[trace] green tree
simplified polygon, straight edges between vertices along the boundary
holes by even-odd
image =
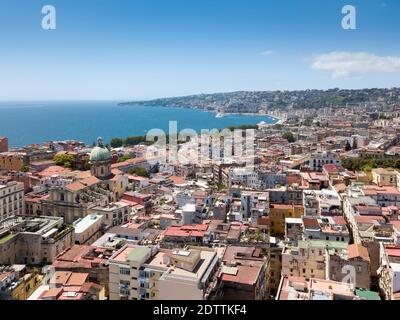
[[[146,137],[144,136],[130,136],[132,137],[127,137],[124,142],[125,145],[129,146],[133,146],[137,145],[146,141]]]
[[[149,177],[149,174],[144,168],[136,167],[129,170],[130,175],[131,174],[134,174],[138,176],[147,177]]]
[[[225,184],[221,182],[222,183],[218,183],[217,186],[218,191],[222,191],[226,189],[227,189],[227,188]]]
[[[364,158],[358,157],[354,158],[343,158],[342,163],[343,167],[349,170],[354,171],[370,171],[375,168],[391,168],[400,169],[400,159],[396,158],[388,157],[383,158],[367,157]]]
[[[57,165],[62,166],[68,168],[72,168],[74,163],[75,159],[73,155],[65,154],[57,154],[53,159]]]
[[[284,133],[283,133],[282,137],[286,139],[288,142],[292,143],[296,141],[296,140],[292,132],[288,131]]]
[[[111,147],[114,148],[118,148],[123,146],[123,139],[119,138],[112,138],[110,142]]]
[[[117,161],[119,163],[124,162],[128,160],[134,158],[130,155],[124,155],[120,157],[119,157]]]

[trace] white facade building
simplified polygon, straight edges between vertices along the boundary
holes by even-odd
[[[20,182],[4,180],[2,182],[0,179],[0,221],[15,215],[24,215],[25,213],[24,188],[24,184]]]

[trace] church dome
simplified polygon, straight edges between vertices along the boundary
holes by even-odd
[[[102,138],[98,138],[97,142],[97,146],[94,148],[93,149],[90,154],[90,161],[106,161],[111,159],[111,155],[109,150],[104,146]]]

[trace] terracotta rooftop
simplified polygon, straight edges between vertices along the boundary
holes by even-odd
[[[92,268],[107,262],[107,257],[104,257],[107,249],[97,248],[92,246],[78,245],[74,245],[74,246],[66,250],[57,256],[52,265],[56,268]],[[104,258],[98,258],[102,254]]]
[[[199,224],[199,225],[189,225],[178,227],[180,226],[172,226],[167,228],[164,234],[164,236],[180,237],[203,237],[208,228],[208,225],[203,225]]]
[[[80,273],[65,271],[56,271],[50,281],[51,284],[59,285],[64,286],[82,286],[87,280],[90,274],[86,273]]]
[[[341,172],[346,170],[341,166],[333,164],[325,164],[323,167],[323,169],[329,173],[336,172]]]
[[[308,228],[319,229],[320,227],[318,220],[315,218],[313,218],[303,217],[303,224],[305,228]]]
[[[371,195],[384,194],[382,195],[391,194],[400,195],[400,191],[395,187],[391,186],[380,187],[373,185],[368,185],[363,187],[363,193],[366,195]]]
[[[91,186],[96,184],[100,182],[100,180],[94,176],[93,176],[80,180],[80,183],[86,186]]]
[[[357,257],[364,259],[362,260],[370,261],[368,250],[363,246],[359,244],[352,244],[348,246],[348,259],[358,258]]]
[[[385,250],[388,256],[395,257],[400,257],[400,247],[389,246],[385,248]]]
[[[77,181],[67,185],[66,188],[70,190],[71,191],[77,191],[85,189],[86,187],[85,185]]]
[[[39,176],[44,177],[50,177],[54,175],[60,175],[70,173],[71,171],[70,169],[59,166],[51,166],[39,172]]]
[[[237,273],[236,275],[232,274],[225,274],[225,272],[222,276],[222,281],[229,282],[244,284],[251,285],[255,285],[258,279],[261,270],[261,266],[246,266],[240,265],[234,268],[237,268]]]

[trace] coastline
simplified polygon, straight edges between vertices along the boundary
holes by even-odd
[[[286,121],[284,119],[267,113],[266,114],[256,113],[225,113],[221,114],[221,113],[215,111],[214,113],[218,114],[217,115],[216,117],[218,118],[222,118],[226,116],[234,115],[243,116],[265,116],[270,118],[276,120],[276,123],[270,125],[278,124],[282,124]]]
[[[40,109],[30,108],[26,109],[18,108],[9,108],[2,113],[4,124],[0,130],[0,136],[8,136],[10,147],[19,148],[32,144],[40,144],[44,142],[51,141],[78,140],[90,145],[96,137],[101,136],[108,141],[115,137],[123,137],[144,135],[153,128],[158,128],[166,132],[168,131],[168,121],[177,121],[180,129],[191,128],[198,132],[203,129],[222,129],[228,127],[234,127],[250,125],[256,125],[264,121],[273,125],[278,121],[274,118],[269,118],[264,115],[254,114],[254,119],[248,114],[243,117],[239,114],[224,118],[215,119],[215,110],[195,108],[184,108],[174,107],[166,108],[162,106],[150,108],[141,106],[116,108],[117,102],[101,102],[97,102],[67,103],[58,102],[50,103],[41,103]],[[39,127],[35,126],[35,121],[41,121],[43,112],[47,115],[48,125]],[[22,120],[25,124],[24,130],[19,132],[15,129]],[[15,105],[26,105],[23,101]],[[60,116],[65,120],[60,123]]]
[[[200,108],[194,107],[188,107],[172,105],[163,105],[162,107],[168,108],[185,109],[191,109],[198,110],[204,112],[210,112],[216,114],[216,118],[222,118],[226,116],[254,116],[261,117],[265,116],[275,120],[277,122],[273,124],[282,124],[286,121],[284,119],[267,113],[264,114],[260,113],[242,112],[244,113],[222,113],[216,110],[208,110]],[[131,106],[152,107],[157,107],[157,106],[150,104],[148,105],[131,103],[127,102],[129,103],[118,103],[118,106]]]

